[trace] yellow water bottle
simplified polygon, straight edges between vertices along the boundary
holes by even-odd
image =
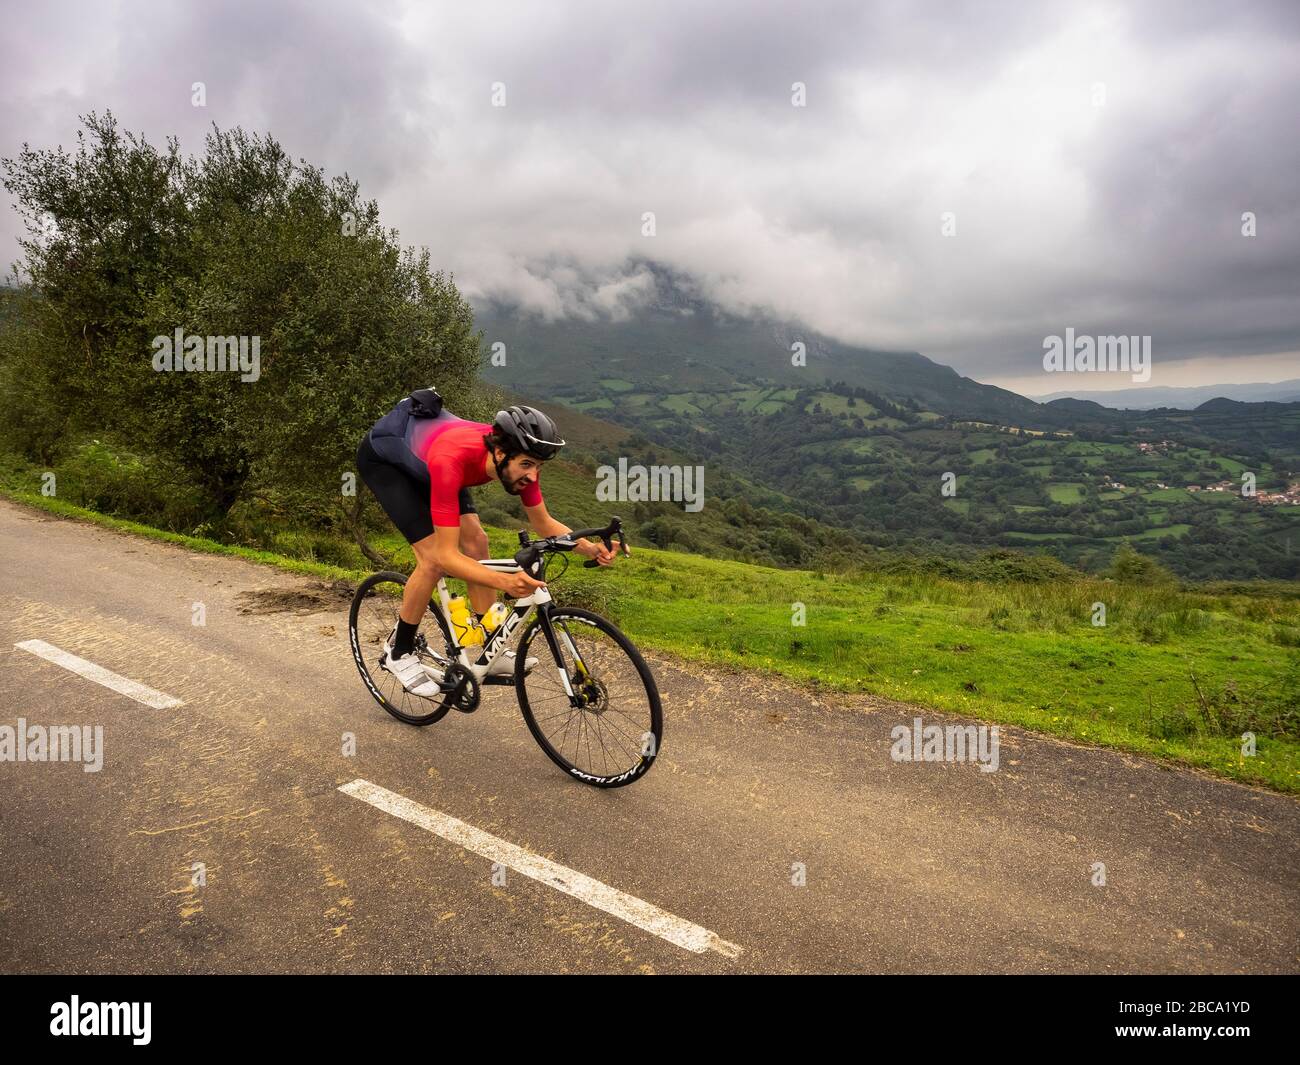
[[[512,612],[502,603],[498,601],[482,616],[481,623],[484,631],[489,634],[495,631]]]
[[[481,627],[471,617],[466,598],[458,595],[450,600],[450,617],[453,628],[453,632],[460,646],[471,646],[482,643],[484,639],[484,633]]]

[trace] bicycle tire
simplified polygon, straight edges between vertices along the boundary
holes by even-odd
[[[444,717],[451,708],[450,700],[445,696],[439,701],[411,695],[405,691],[393,676],[383,671],[378,664],[378,654],[373,647],[362,648],[363,637],[357,629],[362,606],[380,584],[389,583],[405,586],[407,575],[393,571],[384,571],[373,574],[362,582],[354,595],[349,614],[349,642],[354,661],[370,694],[387,712],[404,723],[420,726],[432,724]],[[394,703],[380,688],[380,681],[387,683],[401,693],[403,704],[411,700],[433,706],[428,712],[410,713]],[[435,620],[446,646],[450,646],[450,637],[440,612],[433,608],[432,600],[428,612]],[[372,675],[366,661],[366,650],[374,652],[374,666],[378,676]],[[373,634],[368,634],[367,641],[373,641]]]
[[[653,763],[662,747],[662,706],[657,686],[652,673],[635,645],[611,622],[597,614],[583,609],[557,606],[548,611],[552,624],[575,621],[599,630],[611,639],[629,658],[645,688],[649,712],[649,727],[637,737],[642,743],[639,758],[635,765],[615,773],[587,772],[566,757],[541,728],[528,694],[528,678],[543,675],[542,659],[555,663],[541,628],[540,618],[535,618],[520,638],[516,659],[516,693],[523,716],[535,740],[551,760],[568,774],[594,787],[609,788],[626,786],[643,776]],[[531,645],[541,635],[543,643],[537,654],[539,663],[530,674],[526,670],[526,661]],[[644,741],[647,734],[652,734],[654,741],[647,754]]]

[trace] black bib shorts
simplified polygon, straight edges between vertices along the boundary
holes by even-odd
[[[407,541],[413,544],[434,534],[434,528],[430,507],[430,485],[413,477],[404,469],[383,459],[374,448],[368,431],[358,449],[356,458],[358,474],[375,495],[384,511]],[[460,515],[477,513],[469,488],[462,488],[459,495]]]

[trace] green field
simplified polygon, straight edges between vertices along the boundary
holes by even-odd
[[[661,406],[676,413],[688,415],[699,415],[703,413],[703,409],[688,399],[686,395],[671,395],[663,398],[659,401]]]
[[[1048,494],[1053,503],[1077,504],[1083,500],[1083,485],[1075,483],[1048,483],[1047,488]]]
[[[1195,579],[1296,579],[1300,552],[1287,545],[1292,534],[1282,508],[1256,506],[1233,492],[1187,492],[1185,485],[1211,485],[1251,468],[1262,491],[1285,486],[1300,466],[1293,439],[1300,439],[1300,413],[1260,411],[1251,422],[1234,413],[1096,414],[1092,425],[1051,431],[1027,418],[999,421],[937,413],[928,396],[901,399],[889,389],[863,389],[823,380],[802,389],[780,388],[773,377],[730,377],[711,390],[686,375],[682,390],[660,396],[652,408],[615,406],[608,415],[662,443],[686,447],[697,441],[703,454],[794,501],[797,514],[831,528],[847,531],[873,546],[940,554],[1007,544],[1040,545],[1069,565],[1099,573],[1116,542],[1131,540],[1179,576]],[[960,474],[962,507],[930,494],[943,470]],[[1200,513],[1211,508],[1233,511],[1232,521]],[[604,398],[585,385],[577,400]],[[766,446],[751,446],[757,432]]]
[[[1119,536],[1107,539],[1122,540],[1153,540],[1168,536],[1180,537],[1185,535],[1191,530],[1191,526],[1186,524],[1177,524],[1173,525],[1153,528],[1128,536]]]

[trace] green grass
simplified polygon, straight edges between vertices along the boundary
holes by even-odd
[[[636,642],[694,660],[769,671],[822,688],[868,693],[1194,766],[1234,779],[1300,793],[1300,664],[1300,596],[1291,588],[1203,592],[1085,579],[1030,583],[953,581],[918,575],[837,575],[753,566],[634,546],[631,558],[600,574],[574,567],[554,585],[559,601],[601,602]],[[152,529],[28,492],[3,490],[12,499],[118,530],[318,577],[359,579],[364,572]],[[516,545],[514,530],[489,528],[493,556],[508,556]],[[1257,736],[1257,756],[1242,757],[1238,736],[1249,727]],[[1096,601],[1107,604],[1107,627],[1089,623]],[[795,602],[806,606],[806,626],[790,624]],[[387,551],[401,545],[394,533],[378,544]]]
[[[1214,455],[1212,461],[1229,474],[1238,475],[1242,472],[1247,469],[1245,464],[1237,460],[1222,456]],[[1262,472],[1257,470],[1256,473]]]
[[[1127,536],[1105,537],[1110,541],[1133,540],[1153,540],[1168,536],[1181,537],[1186,535],[1191,530],[1191,526],[1186,524],[1176,524],[1147,529],[1140,533]]]
[[[1083,498],[1083,485],[1076,483],[1048,483],[1047,488],[1048,494],[1052,502],[1056,503],[1075,504],[1081,502]]]
[[[1186,492],[1180,489],[1181,495],[1180,500],[1184,498],[1200,503],[1222,506],[1234,506],[1243,499],[1239,494],[1232,492],[1203,491],[1195,493]]]
[[[1073,456],[1106,456],[1131,455],[1136,452],[1130,445],[1114,443],[1104,443],[1092,441],[1070,441],[1063,443],[1057,442],[1057,446],[1061,447],[1064,453]]]
[[[694,403],[685,395],[676,394],[660,398],[659,405],[676,413],[687,415],[699,415],[703,413],[703,409]]]
[[[870,425],[874,427],[889,425],[893,427],[902,426],[904,423],[896,419],[885,417],[871,403],[859,398],[851,406],[848,397],[829,392],[815,392],[804,406],[805,413],[811,413],[816,405],[820,403],[822,410],[826,413],[851,417],[861,417]],[[770,398],[778,398],[779,394],[775,394]],[[793,399],[795,394],[790,394],[789,398]]]
[[[774,413],[784,408],[797,394],[794,389],[758,388],[754,389],[735,390],[727,394],[727,398],[741,411],[761,414]]]

